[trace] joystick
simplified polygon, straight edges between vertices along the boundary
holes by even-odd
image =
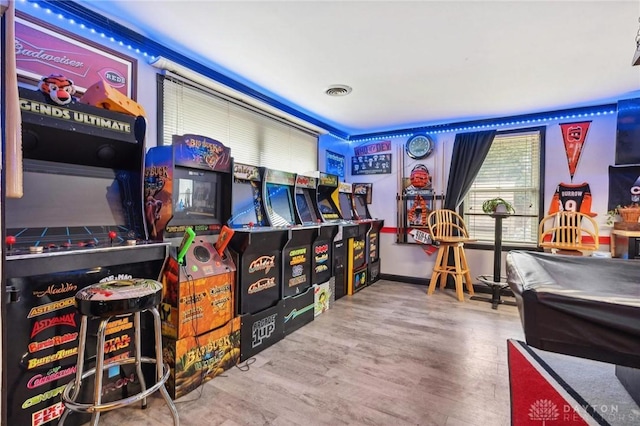
[[[13,247],[13,246],[16,242],[16,237],[11,235],[7,235],[5,239],[5,243],[6,243],[8,251],[11,251]]]
[[[117,234],[115,231],[109,231],[108,236],[109,237],[111,246],[113,246],[113,240],[116,238]]]

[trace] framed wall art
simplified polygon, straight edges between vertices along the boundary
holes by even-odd
[[[345,177],[345,156],[331,151],[326,150],[326,172],[330,174],[338,175],[340,177]]]
[[[357,175],[386,174],[391,174],[391,165],[392,153],[356,156],[351,158],[351,175]]]

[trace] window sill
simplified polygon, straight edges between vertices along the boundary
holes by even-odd
[[[507,243],[503,243],[501,251],[506,252],[514,250],[533,251],[543,251],[535,244],[527,244],[523,243],[519,244]],[[478,250],[488,250],[493,251],[495,247],[494,242],[476,242],[474,243],[465,243],[465,248],[469,249]]]

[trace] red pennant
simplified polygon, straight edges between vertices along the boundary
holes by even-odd
[[[589,122],[560,124],[568,163],[571,181],[572,181],[582,152],[583,147],[590,124],[590,120]]]
[[[525,348],[522,342],[508,340],[509,381],[510,379],[512,426],[527,425],[595,425],[599,424],[582,407],[584,403],[580,404],[551,376]]]

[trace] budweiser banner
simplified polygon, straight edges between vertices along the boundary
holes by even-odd
[[[79,93],[84,93],[87,88],[103,79],[111,86],[130,98],[135,99],[135,95],[133,86],[136,60],[125,57],[116,52],[65,32],[62,30],[23,14],[18,14],[15,25],[15,46],[16,62],[18,75],[31,81],[39,81],[41,77],[53,74],[61,74],[72,80]]]
[[[591,122],[571,123],[560,124],[567,158],[571,181],[572,181],[578,164],[589,127]]]

